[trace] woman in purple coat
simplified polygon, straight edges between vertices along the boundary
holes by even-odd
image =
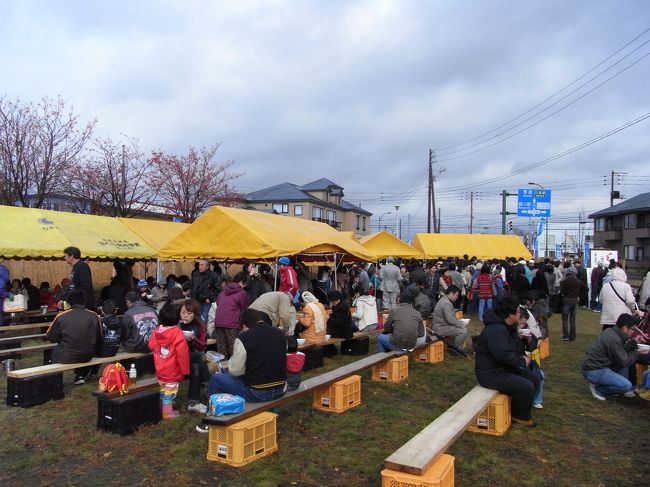
[[[213,336],[215,338],[218,352],[224,355],[227,359],[232,355],[234,342],[238,335],[241,325],[240,315],[248,307],[249,303],[248,295],[244,288],[247,280],[247,276],[243,271],[236,275],[232,281],[227,284],[217,298],[217,304],[215,316],[215,325]]]

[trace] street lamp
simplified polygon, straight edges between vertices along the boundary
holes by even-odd
[[[390,211],[388,211],[379,216],[378,221],[379,232],[380,230],[381,232],[381,220],[383,216],[393,213]]]
[[[548,241],[549,217],[546,217],[545,241],[545,258],[549,258]],[[528,182],[528,185],[531,185],[539,187],[542,191],[545,191],[545,188],[539,184],[534,182]]]

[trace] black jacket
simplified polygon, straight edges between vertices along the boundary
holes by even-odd
[[[484,318],[485,327],[477,339],[475,354],[475,373],[480,384],[483,379],[491,378],[504,373],[512,373],[521,367],[526,367],[526,363],[523,357],[525,349],[524,342],[517,336],[517,325],[509,326],[491,310],[488,310]],[[532,336],[530,344],[531,350],[537,347],[537,339]]]
[[[65,298],[66,300],[70,291],[75,290],[80,290],[84,292],[85,296],[85,307],[90,310],[95,309],[95,299],[91,271],[87,263],[82,260],[78,260],[72,267],[70,278],[71,283],[67,291]]]
[[[216,272],[208,270],[204,272],[195,272],[192,277],[192,295],[199,303],[204,304],[206,299],[210,299],[210,302],[215,302],[217,297],[222,292],[222,282],[220,277]]]
[[[102,357],[107,357],[114,356],[118,351],[120,345],[123,332],[123,321],[121,316],[109,315],[101,319],[103,335],[99,343],[97,350],[97,356]]]
[[[342,338],[349,339],[353,336],[351,316],[349,307],[343,300],[332,308],[332,312],[327,321],[327,333],[331,335],[334,338]]]

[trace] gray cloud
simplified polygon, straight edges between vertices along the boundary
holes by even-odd
[[[217,157],[235,160],[242,190],[251,190],[286,181],[300,184],[324,176],[344,186],[349,200],[380,214],[399,204],[401,215],[411,215],[411,231],[424,230],[425,170],[429,147],[442,148],[479,135],[520,114],[582,74],[648,27],[650,7],[646,2],[523,2],[501,1],[483,2],[377,1],[349,1],[129,2],[93,3],[32,1],[3,3],[0,61],[4,67],[3,88],[6,95],[30,99],[61,94],[87,119],[98,117],[100,132],[117,137],[121,132],[140,139],[143,148],[182,152],[190,145],[223,144]],[[648,57],[580,101],[512,139],[468,157],[452,160],[441,151],[438,158],[446,169],[437,182],[445,230],[458,231],[468,223],[469,203],[455,187],[488,193],[476,211],[478,219],[493,231],[500,229],[498,191],[513,190],[531,181],[555,187],[554,212],[561,216],[596,210],[608,204],[607,189],[598,178],[613,170],[629,172],[624,192],[632,196],[645,188],[633,185],[635,175],[647,175],[648,122],[638,125],[558,161],[496,183],[482,184],[483,180],[504,174],[567,150],[649,111],[647,88]],[[581,182],[574,192],[564,181]],[[648,53],[648,44],[629,60]]]

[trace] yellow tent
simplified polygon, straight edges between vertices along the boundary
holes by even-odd
[[[519,237],[512,235],[470,234],[439,234],[417,233],[412,246],[421,251],[426,259],[434,259],[440,257],[459,257],[466,254],[470,257],[475,256],[481,259],[502,259],[506,257],[522,257],[529,260],[532,256]]]
[[[175,237],[187,228],[190,224],[158,220],[141,219],[131,218],[124,218],[120,217],[119,220],[139,236],[153,248],[157,251]]]
[[[418,250],[386,231],[382,231],[364,237],[359,241],[366,249],[375,254],[377,259],[383,259],[390,256],[405,258],[422,258],[422,252]]]
[[[213,206],[182,232],[160,249],[160,258],[164,260],[188,260],[202,257],[219,260],[272,259],[282,255],[347,253],[361,260],[373,260],[374,256],[358,243],[326,224],[298,218],[276,215],[257,211]]]
[[[80,249],[83,257],[95,259],[112,259],[117,258],[142,260],[156,258],[156,251],[116,218],[22,207],[0,206],[0,226],[2,233],[0,240],[0,256],[4,258],[23,258],[60,259],[63,255],[63,249],[68,246],[74,246]]]

